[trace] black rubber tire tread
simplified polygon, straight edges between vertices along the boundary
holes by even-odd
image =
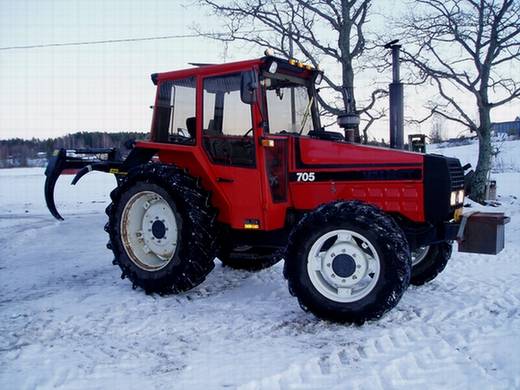
[[[414,285],[419,286],[433,280],[444,270],[452,254],[452,242],[442,242],[444,243],[432,244],[425,258],[419,263],[412,267],[412,271],[410,283]]]
[[[110,194],[112,202],[106,209],[109,220],[105,228],[110,236],[110,245],[115,257],[113,263],[119,265],[122,271],[122,278],[127,277],[132,282],[134,289],[137,285],[149,293],[155,292],[160,294],[177,293],[189,290],[202,283],[207,275],[214,267],[214,259],[217,251],[216,228],[216,212],[210,205],[209,198],[210,194],[200,187],[198,180],[190,176],[184,171],[174,166],[150,163],[132,169],[124,180]],[[119,230],[121,214],[124,207],[125,196],[136,190],[136,186],[142,190],[150,187],[162,189],[169,202],[173,203],[176,215],[181,221],[179,232],[180,236],[174,257],[166,267],[156,271],[147,271],[140,268],[131,261],[122,244]]]
[[[408,243],[402,230],[392,218],[376,207],[357,201],[338,201],[323,205],[304,216],[290,234],[284,266],[284,275],[288,282],[289,292],[297,298],[302,308],[311,312],[320,318],[333,321],[361,324],[368,320],[380,318],[386,312],[395,307],[408,287],[411,273],[411,261]],[[381,260],[379,281],[370,293],[356,302],[340,303],[330,300],[318,292],[311,282],[307,272],[307,255],[315,241],[326,232],[340,228],[346,228],[359,232],[369,240],[376,249]]]
[[[254,258],[241,258],[239,254],[233,254],[228,250],[221,249],[218,257],[224,266],[235,269],[253,272],[256,272],[270,267],[278,263],[283,257],[283,256],[278,250],[271,254],[259,254],[254,256]],[[248,257],[252,255],[249,252]]]

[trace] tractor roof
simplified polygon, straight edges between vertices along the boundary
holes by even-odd
[[[289,71],[299,74],[301,77],[308,78],[316,72],[322,72],[310,66],[302,63],[294,59],[287,60],[271,56],[265,56],[260,58],[221,64],[192,64],[197,66],[195,67],[168,72],[156,73],[151,75],[152,80],[155,85],[162,80],[170,80],[196,76],[217,75],[221,73],[226,73],[236,71],[241,71],[256,66],[277,62],[279,67]]]

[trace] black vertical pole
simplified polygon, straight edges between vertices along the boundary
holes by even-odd
[[[295,101],[295,92],[294,87],[290,87],[290,93],[291,115],[291,127],[290,131],[293,132],[299,131],[296,126],[296,122]],[[290,25],[289,30],[289,55],[291,59],[294,58],[293,40],[292,35],[292,29]]]
[[[404,104],[403,85],[400,80],[400,65],[399,52],[401,46],[396,43],[399,41],[395,40],[384,46],[392,50],[392,68],[393,78],[392,82],[389,86],[389,99],[390,121],[390,148],[403,149],[404,147]]]

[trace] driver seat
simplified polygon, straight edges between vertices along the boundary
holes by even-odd
[[[192,139],[195,139],[196,135],[196,117],[190,117],[186,119],[186,127],[189,134]]]

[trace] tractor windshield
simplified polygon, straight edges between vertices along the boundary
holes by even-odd
[[[317,114],[315,96],[313,92],[313,87],[309,86],[307,80],[294,78],[287,80],[287,78],[277,78],[276,75],[271,75],[262,79],[262,84],[265,90],[269,123],[269,132],[273,134],[278,133],[283,131],[305,135],[311,130],[319,128],[319,119]]]

